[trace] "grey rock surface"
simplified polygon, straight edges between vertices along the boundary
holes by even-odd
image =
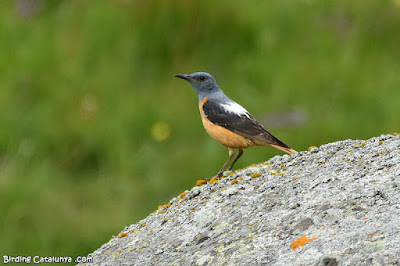
[[[400,136],[382,135],[365,141],[359,140],[346,140],[328,144],[299,153],[275,157],[266,162],[230,173],[226,177],[211,184],[196,187],[172,199],[169,204],[160,208],[138,223],[125,228],[120,234],[89,255],[93,260],[92,265],[307,265],[400,265]]]

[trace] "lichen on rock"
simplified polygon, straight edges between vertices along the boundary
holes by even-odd
[[[368,140],[348,140],[327,144],[294,154],[274,157],[268,161],[236,172],[215,182],[196,187],[170,200],[171,206],[162,212],[156,212],[136,224],[126,227],[123,231],[90,255],[94,265],[116,265],[120,264],[139,265],[217,265],[221,264],[236,265],[329,265],[361,265],[374,265],[400,264],[400,136],[382,135]]]

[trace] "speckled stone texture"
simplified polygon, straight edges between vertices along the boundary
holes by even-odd
[[[186,193],[172,199],[169,204],[160,208],[138,223],[127,227],[123,231],[90,255],[93,259],[93,265],[285,265],[400,265],[400,137],[391,135],[384,135],[367,140],[346,140],[324,145],[304,152],[275,157],[266,162],[230,173],[225,177],[211,184],[195,187]]]

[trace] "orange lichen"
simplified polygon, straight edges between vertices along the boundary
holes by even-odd
[[[315,146],[311,146],[308,148],[308,152],[309,151],[314,148],[318,148]]]
[[[163,205],[162,206],[162,207],[164,210],[172,206],[170,205],[172,204],[168,203]]]
[[[201,186],[208,183],[207,182],[206,180],[199,180],[196,182],[196,186]]]
[[[166,204],[157,206],[159,207],[157,208],[159,209],[163,208],[164,210],[170,207],[172,205],[169,203]]]
[[[304,245],[309,242],[314,241],[312,240],[316,240],[318,239],[314,237],[312,238],[311,239],[306,237],[306,235],[303,235],[303,236],[296,240],[291,243],[291,246],[292,250],[295,250],[300,247]]]
[[[127,235],[127,233],[123,232],[121,233],[120,234],[121,239],[122,237],[126,237]]]
[[[365,146],[367,143],[367,141],[364,142],[363,143],[362,141],[361,146]]]
[[[372,237],[376,235],[377,234],[373,233],[368,236]]]
[[[255,178],[261,176],[261,174],[257,172],[255,172],[252,174],[252,178]]]
[[[179,198],[181,199],[187,196],[188,192],[184,192],[180,194]]]
[[[363,217],[363,220],[367,220],[369,218],[367,217]]]
[[[212,184],[219,180],[219,177],[216,176],[216,177],[211,178],[209,182],[211,184]]]

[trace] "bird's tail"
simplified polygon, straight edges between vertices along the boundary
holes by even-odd
[[[297,151],[289,147],[289,146],[278,139],[266,130],[263,127],[264,133],[265,134],[260,134],[257,136],[258,138],[253,140],[253,142],[257,145],[267,146],[268,145],[280,150],[289,154],[294,153],[298,152]]]
[[[294,153],[298,152],[297,151],[293,149],[292,149],[289,147],[285,147],[273,144],[268,144],[273,147],[289,154]]]
[[[271,146],[273,147],[289,154],[294,153],[298,152],[297,151],[291,148],[286,144],[281,141],[268,132],[267,131],[268,134],[262,136],[264,137],[261,141],[259,140],[254,140],[254,142],[256,145]]]

